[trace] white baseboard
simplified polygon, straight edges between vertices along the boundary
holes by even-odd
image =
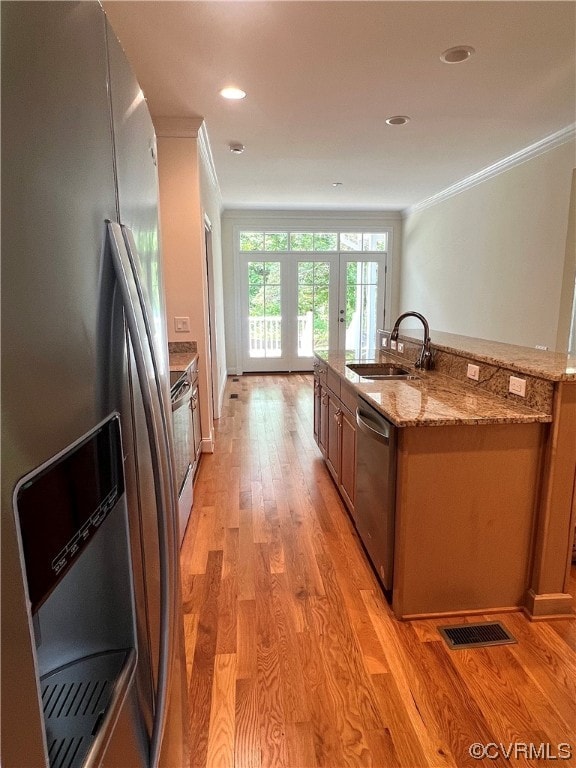
[[[201,440],[200,449],[202,453],[214,453],[214,437],[212,432],[209,438],[204,438]]]

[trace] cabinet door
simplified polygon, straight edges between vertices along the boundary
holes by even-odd
[[[320,387],[319,394],[320,419],[319,428],[319,447],[325,457],[327,455],[328,439],[328,431],[329,417],[328,412],[329,396],[328,392],[324,387]]]
[[[355,488],[356,452],[356,430],[355,419],[351,412],[342,406],[340,421],[340,466],[339,483],[341,493],[349,509],[353,512],[354,508]]]
[[[314,438],[317,444],[320,445],[320,434],[321,412],[321,386],[319,377],[315,373],[314,380],[314,413],[313,418]]]
[[[327,417],[327,429],[326,462],[329,470],[337,483],[340,471],[340,445],[341,425],[340,421],[342,412],[341,409],[341,404],[338,398],[329,392],[328,396]]]

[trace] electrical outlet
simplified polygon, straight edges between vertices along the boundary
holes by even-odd
[[[390,347],[392,350],[396,350],[397,348],[397,342],[393,340],[391,340],[390,343]]]
[[[522,397],[526,397],[526,380],[515,376],[510,376],[509,383],[509,392],[517,395]]]
[[[403,353],[404,351],[404,343],[402,342],[398,342],[397,346],[397,350],[399,353]]]
[[[467,377],[475,381],[479,381],[479,365],[469,364],[467,366]]]
[[[388,337],[384,335],[381,338],[381,348],[387,348],[388,346]]]
[[[174,320],[175,332],[190,332],[190,321],[189,317],[175,317]]]

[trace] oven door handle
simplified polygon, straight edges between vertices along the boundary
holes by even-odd
[[[178,395],[177,399],[172,402],[171,407],[173,413],[178,410],[189,402],[191,398],[191,384],[188,382],[178,390]]]

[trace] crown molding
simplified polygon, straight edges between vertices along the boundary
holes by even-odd
[[[402,213],[404,218],[416,212],[423,210],[452,197],[528,161],[576,138],[576,122],[558,131],[469,176],[437,193],[405,209]]]
[[[210,181],[217,193],[220,203],[222,202],[222,197],[213,157],[206,125],[203,121],[198,132],[198,142],[200,154]]]
[[[157,138],[197,138],[203,126],[203,118],[193,118],[152,116],[152,118]]]

